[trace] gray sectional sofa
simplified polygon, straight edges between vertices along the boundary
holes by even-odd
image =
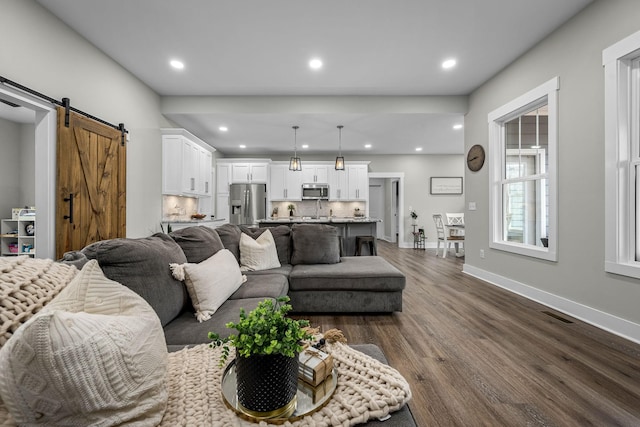
[[[215,331],[225,336],[232,332],[225,327],[226,322],[237,321],[240,308],[250,311],[263,299],[289,295],[295,312],[300,313],[345,312],[390,312],[402,310],[402,293],[405,286],[405,275],[380,256],[360,257],[341,257],[340,237],[334,226],[316,224],[296,224],[291,226],[268,227],[275,242],[280,267],[257,271],[245,271],[247,281],[228,298],[207,321],[200,323],[195,318],[193,308],[184,284],[173,277],[168,264],[200,263],[222,249],[228,249],[240,263],[240,238],[243,232],[256,240],[267,228],[253,228],[226,224],[218,228],[190,227],[167,234],[159,233],[146,238],[105,240],[89,245],[80,252],[90,259],[96,259],[107,277],[127,286],[142,296],[157,312],[163,326],[168,347],[172,349],[208,342],[208,331]]]

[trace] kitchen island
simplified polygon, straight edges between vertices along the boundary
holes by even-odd
[[[377,223],[382,221],[380,219],[365,217],[295,217],[280,217],[261,219],[258,222],[260,227],[273,227],[283,225],[301,224],[306,223],[331,225],[337,228],[343,241],[343,256],[354,256],[356,251],[355,241],[357,236],[376,236]],[[368,255],[368,249],[364,249],[363,253]]]

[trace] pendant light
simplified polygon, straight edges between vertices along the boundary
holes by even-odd
[[[341,134],[343,126],[344,125],[338,125],[337,127],[339,130],[339,153],[337,157],[336,156],[335,166],[335,170],[345,170],[345,167],[344,158],[341,153]]]
[[[296,171],[300,171],[302,170],[301,165],[301,161],[299,157],[297,155],[297,130],[300,126],[293,126],[294,132],[294,156],[290,158],[289,170]]]

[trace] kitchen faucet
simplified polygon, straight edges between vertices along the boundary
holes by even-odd
[[[322,208],[320,199],[316,199],[316,208],[315,217],[318,218],[319,218],[319,212],[321,208]]]

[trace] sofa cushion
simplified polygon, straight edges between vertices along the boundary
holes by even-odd
[[[239,267],[234,257],[229,250],[223,249],[201,263],[193,263],[177,264],[173,262],[170,266],[175,278],[185,283],[199,322],[208,321],[216,311],[242,284],[246,277],[242,275]]]
[[[193,312],[185,311],[164,328],[165,337],[167,345],[187,345],[194,344],[209,343],[208,332],[215,332],[224,338],[237,331],[226,327],[227,322],[238,322],[239,318],[240,308],[244,308],[248,312],[256,308],[259,302],[264,300],[264,297],[257,298],[229,299],[220,307],[212,318],[202,323],[195,322]]]
[[[179,314],[188,303],[188,297],[185,285],[172,276],[169,266],[170,262],[181,264],[188,262],[181,248],[172,238],[165,234],[157,233],[150,237],[133,239],[121,238],[101,241],[88,246],[81,251],[90,259],[96,259],[107,277],[126,286],[144,298],[156,312],[163,326],[167,324]]]
[[[242,271],[254,271],[265,270],[273,268],[277,268],[281,266],[278,256],[274,240],[271,232],[267,229],[255,239],[242,232],[240,242],[240,262]]]
[[[18,425],[92,425],[109,426],[127,424],[158,425],[163,417],[168,397],[166,384],[167,352],[163,331],[158,318],[153,309],[136,293],[104,276],[96,260],[86,263],[82,270],[50,304],[24,324],[0,351],[0,392],[2,398]]]
[[[365,257],[343,257],[340,263],[331,266],[321,265],[295,265],[289,277],[289,286],[291,291],[312,291],[319,290],[323,291],[356,290],[380,292],[399,291],[404,290],[406,279],[403,273],[380,256],[367,256]]]
[[[322,224],[294,224],[291,229],[292,237],[292,248],[291,265],[304,264],[332,264],[340,262],[340,239],[338,229],[333,226]]]
[[[264,298],[268,297],[275,298],[286,295],[288,291],[288,282],[287,277],[281,274],[271,273],[272,274],[249,275],[246,276],[247,279],[245,283],[234,292],[228,299],[237,299],[256,298],[260,297]],[[273,271],[271,270],[262,270],[265,271]]]
[[[241,230],[239,226],[232,224],[227,223],[215,229],[219,236],[222,242],[224,247],[230,251],[235,257],[239,264],[240,262],[240,255],[239,246],[240,242]]]
[[[193,226],[174,231],[169,234],[173,239],[182,249],[189,263],[199,263],[209,258],[220,250],[225,248],[219,236],[215,230],[209,227],[203,226]]]
[[[256,239],[267,230],[270,231],[274,239],[278,255],[278,258],[281,264],[290,264],[291,240],[291,230],[289,226],[285,225],[280,225],[275,227],[256,227],[240,226],[241,231],[254,239]]]

